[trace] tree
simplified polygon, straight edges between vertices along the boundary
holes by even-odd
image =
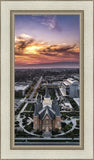
[[[58,128],[55,128],[52,132],[53,136],[55,134],[59,134],[60,132]]]
[[[70,135],[72,139],[72,142],[74,138],[74,134],[71,130]]]

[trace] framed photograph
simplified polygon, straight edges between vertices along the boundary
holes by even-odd
[[[43,0],[45,1],[21,0],[20,1],[14,0],[0,0],[1,16],[1,82],[1,155],[1,159],[67,159],[86,159],[93,160],[94,156],[93,152],[94,146],[94,127],[93,120],[94,122],[93,101],[94,98],[93,93],[93,39],[93,0],[56,1],[54,0],[50,1]]]

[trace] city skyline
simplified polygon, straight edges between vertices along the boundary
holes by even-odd
[[[18,68],[50,68],[60,68],[65,66],[65,67],[69,65],[70,68],[74,68],[79,67],[79,15],[15,15],[15,67]]]

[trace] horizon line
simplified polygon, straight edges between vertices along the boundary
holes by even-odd
[[[81,67],[15,67],[15,69],[79,69]]]

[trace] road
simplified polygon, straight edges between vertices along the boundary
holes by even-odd
[[[70,132],[74,130],[76,126],[76,120],[79,120],[79,118],[73,118],[72,120],[72,117],[70,118],[71,120],[62,120],[62,122],[66,122],[64,123],[69,124],[71,121],[73,125],[71,129],[66,132],[61,133],[57,135],[54,135],[54,137],[57,137],[65,135]]]
[[[79,145],[79,142],[15,142],[15,145]]]
[[[38,137],[41,137],[33,133],[28,132],[23,126],[22,123],[22,119],[20,117],[20,113],[22,113],[24,111],[28,104],[29,103],[27,98],[26,97],[22,99],[19,101],[19,108],[22,103],[26,102],[26,103],[21,110],[17,116],[17,121],[19,121],[19,125],[22,129],[23,127],[24,132],[28,133],[28,134],[36,136],[35,135]],[[34,95],[42,80],[42,76],[41,76],[37,83],[35,85],[33,91],[30,96],[29,99],[31,100],[32,99]]]
[[[56,89],[55,88],[55,93],[58,101],[60,98]]]
[[[16,111],[21,105],[22,104],[25,102],[27,103],[29,101],[27,100],[31,100],[33,97],[35,93],[41,82],[43,77],[41,76],[37,83],[35,85],[33,91],[30,96],[29,99],[28,98],[25,97],[20,100],[17,104],[17,106],[15,110]],[[36,102],[37,101],[33,100],[34,101]]]
[[[35,93],[41,82],[43,77],[41,76],[37,83],[34,87],[33,91],[30,96],[29,99],[30,101],[32,99]]]
[[[72,138],[15,138],[15,140],[43,140],[41,141],[46,140],[52,140],[50,141],[59,140],[67,140],[65,141],[70,140],[72,140]],[[79,138],[74,138],[74,140],[79,140]]]

